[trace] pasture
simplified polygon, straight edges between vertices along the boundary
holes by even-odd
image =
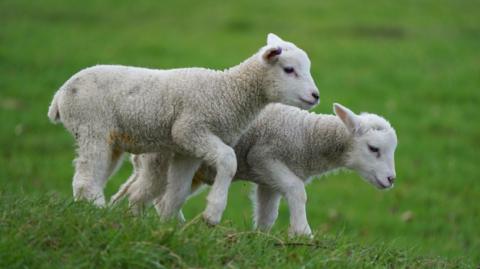
[[[180,267],[282,268],[317,267],[404,268],[474,268],[480,266],[480,170],[478,163],[480,156],[480,27],[478,23],[480,2],[466,0],[376,1],[200,1],[119,1],[1,0],[0,9],[0,268],[7,268]],[[294,42],[308,53],[312,62],[312,74],[320,91],[321,103],[313,110],[317,113],[332,113],[332,102],[340,102],[356,112],[367,111],[382,115],[390,121],[397,131],[399,144],[396,155],[397,179],[395,188],[386,192],[378,191],[355,174],[342,171],[313,181],[308,188],[307,216],[315,234],[314,240],[287,238],[288,210],[282,202],[279,219],[270,235],[251,231],[250,184],[237,181],[231,186],[228,207],[218,228],[209,228],[197,218],[205,206],[205,194],[190,199],[183,208],[188,224],[161,223],[151,207],[141,219],[130,216],[126,202],[116,209],[97,209],[85,203],[73,203],[71,191],[74,153],[73,139],[61,125],[51,125],[46,114],[53,94],[71,75],[83,68],[97,64],[119,64],[158,68],[199,66],[222,69],[235,65],[257,51],[264,43],[269,31]],[[128,161],[110,181],[105,190],[108,198],[131,173]]]

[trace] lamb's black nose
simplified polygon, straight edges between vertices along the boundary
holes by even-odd
[[[312,96],[318,101],[319,100],[319,96],[318,93],[314,92],[313,91]]]
[[[391,185],[392,184],[393,184],[395,180],[395,177],[393,176],[388,176],[387,179]]]

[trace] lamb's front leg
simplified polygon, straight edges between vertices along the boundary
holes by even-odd
[[[271,178],[275,181],[270,183],[279,189],[286,199],[289,207],[290,215],[290,222],[289,235],[303,235],[312,237],[312,232],[307,220],[306,211],[306,205],[307,197],[305,189],[304,182],[299,178],[285,165],[281,161],[268,161],[266,169],[269,171]]]
[[[236,156],[234,150],[223,142],[220,138],[206,129],[191,123],[191,118],[185,118],[177,121],[172,129],[172,135],[175,143],[180,146],[188,153],[195,157],[190,164],[190,168],[185,167],[185,172],[169,172],[167,190],[160,204],[161,212],[162,216],[172,217],[177,214],[186,198],[190,194],[192,179],[196,170],[202,161],[216,169],[216,175],[212,186],[207,198],[207,206],[203,214],[205,221],[212,225],[218,224],[220,221],[227,202],[228,190],[233,177],[236,173],[237,165]],[[194,129],[189,130],[184,127],[189,127]]]
[[[204,156],[205,161],[216,169],[216,175],[212,186],[207,198],[207,207],[203,213],[203,217],[206,222],[212,225],[218,224],[221,220],[222,215],[226,207],[228,196],[228,192],[230,184],[236,172],[237,166],[237,162],[235,153],[233,149],[225,144],[217,136],[211,136],[208,140],[208,146]]]
[[[256,185],[252,198],[254,205],[254,228],[264,231],[269,231],[275,222],[278,216],[278,210],[280,202],[281,194],[277,191],[270,187],[265,185]]]

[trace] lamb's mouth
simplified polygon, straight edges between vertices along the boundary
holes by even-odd
[[[311,106],[315,106],[317,103],[317,101],[309,101],[302,98],[299,98],[301,101]]]
[[[387,186],[382,183],[375,175],[374,178],[374,179],[378,187],[383,188],[381,189],[386,189],[390,187],[391,186]]]

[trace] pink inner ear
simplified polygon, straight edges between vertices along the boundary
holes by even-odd
[[[347,116],[346,112],[340,107],[336,106],[335,108],[335,112],[339,118],[340,118],[344,121],[346,120],[346,116]]]
[[[278,49],[272,50],[270,51],[266,58],[269,60],[274,57],[281,54],[282,52],[282,48],[280,47],[276,48]]]

